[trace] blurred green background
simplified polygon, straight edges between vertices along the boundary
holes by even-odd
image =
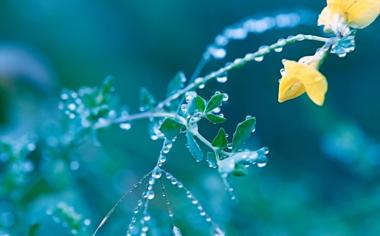
[[[284,52],[268,55],[262,63],[252,63],[237,71],[230,73],[228,84],[211,83],[201,94],[207,97],[217,90],[227,92],[230,98],[223,111],[227,117],[226,129],[231,135],[236,124],[248,114],[256,116],[258,121],[257,130],[250,144],[255,147],[268,146],[271,150],[268,167],[262,169],[252,168],[248,176],[231,179],[239,201],[231,202],[216,171],[194,162],[180,139],[168,158],[167,169],[180,179],[197,195],[216,222],[230,235],[380,235],[380,175],[378,170],[380,162],[380,106],[378,90],[379,86],[380,20],[358,33],[356,50],[344,59],[331,55],[321,69],[330,82],[325,107],[316,107],[305,97],[282,104],[277,104],[277,92],[282,58],[296,59],[313,53],[319,45],[309,41],[285,47]],[[21,145],[26,137],[56,134],[62,132],[50,124],[61,119],[57,107],[61,88],[76,89],[83,86],[98,86],[110,74],[114,76],[116,92],[120,98],[120,103],[136,112],[140,87],[148,88],[158,99],[164,98],[167,84],[176,72],[182,69],[189,78],[204,50],[225,27],[253,15],[264,16],[283,11],[306,9],[314,12],[313,19],[316,23],[318,13],[325,5],[325,1],[275,0],[259,1],[222,1],[218,0],[200,1],[138,1],[116,0],[112,1],[0,0],[0,134],[2,140]],[[129,132],[114,127],[101,130],[98,135],[101,147],[89,142],[74,150],[59,148],[46,152],[37,146],[30,154],[35,166],[18,187],[3,188],[0,194],[0,235],[26,235],[31,225],[40,224],[36,235],[71,235],[64,222],[57,222],[45,211],[63,203],[74,208],[82,220],[87,219],[82,234],[87,235],[124,192],[154,165],[160,148],[160,143],[151,141],[146,128],[147,122],[137,122]],[[228,49],[227,61],[255,50],[261,45],[273,43],[279,38],[300,33],[322,34],[316,24],[292,29],[274,30],[231,43]],[[176,223],[186,235],[209,235],[210,227],[201,220],[182,192],[168,186],[169,194],[176,216]],[[124,235],[134,206],[140,194],[138,190],[124,202],[99,235]],[[153,235],[168,235],[165,205],[158,199],[152,206],[156,225]],[[201,130],[207,138],[213,138],[218,128],[205,125]],[[223,64],[212,62],[204,71],[209,72]],[[0,171],[6,167],[2,160]]]

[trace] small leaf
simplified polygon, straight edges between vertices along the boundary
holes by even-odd
[[[37,233],[39,229],[40,225],[39,223],[35,223],[31,225],[30,226],[28,232],[28,236],[37,236]]]
[[[204,112],[206,107],[206,103],[205,98],[204,100],[201,96],[197,95],[193,100],[193,101],[195,105],[195,106],[199,112]]]
[[[185,126],[177,121],[171,118],[166,118],[162,124],[161,125],[159,129],[167,138],[172,139],[178,135],[182,128],[186,127]]]
[[[167,96],[169,96],[175,93],[179,90],[183,88],[184,86],[185,81],[186,83],[186,78],[183,72],[178,72],[174,77],[169,83],[167,91]]]
[[[247,169],[245,168],[243,164],[238,163],[237,165],[236,163],[234,170],[232,171],[232,175],[239,177],[247,175],[248,173]]]
[[[201,112],[203,113],[205,109],[206,105],[206,103],[205,99],[204,99],[198,95],[191,101],[191,102],[188,108],[188,113],[191,114],[195,114],[197,112]]]
[[[150,109],[153,108],[156,102],[154,98],[148,90],[144,88],[141,88],[140,93],[140,111],[145,111]]]
[[[187,132],[186,134],[187,142],[187,146],[190,152],[197,162],[199,162],[203,160],[204,159],[204,155],[200,147],[194,137],[191,133]]]
[[[226,118],[222,117],[224,116],[218,115],[217,115],[209,113],[209,114],[206,115],[206,118],[211,122],[215,124],[222,123],[226,121]]]
[[[227,146],[228,142],[225,131],[223,128],[220,128],[217,134],[212,142],[212,144],[213,146],[221,149],[225,149]]]
[[[233,137],[232,143],[233,151],[234,151],[238,150],[245,141],[248,138],[255,128],[256,122],[256,118],[254,117],[247,117],[246,120],[238,124],[234,134]]]
[[[222,93],[218,93],[214,95],[213,95],[208,102],[206,108],[206,113],[210,112],[217,107],[218,107],[222,104],[224,96],[226,96]]]
[[[113,91],[114,88],[113,87],[114,80],[112,76],[107,76],[101,88],[103,94],[107,94]]]

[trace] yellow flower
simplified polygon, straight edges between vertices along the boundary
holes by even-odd
[[[327,0],[327,6],[324,8],[319,17],[318,22],[319,25],[324,25],[326,31],[331,31],[337,33],[342,33],[341,31],[348,27],[359,29],[364,28],[371,24],[377,18],[380,13],[380,0]]]
[[[317,60],[313,57],[304,57],[299,60],[299,62],[287,60],[283,60],[284,68],[282,72],[282,77],[280,81],[278,97],[278,101],[281,103],[298,97],[305,93],[306,93],[313,102],[321,107],[323,105],[328,86],[326,78],[317,70],[319,64],[319,60]]]

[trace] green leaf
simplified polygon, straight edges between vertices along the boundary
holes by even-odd
[[[198,95],[191,101],[191,102],[189,106],[188,111],[189,114],[193,114],[197,112],[204,112],[206,106],[206,102],[205,99],[204,99]]]
[[[154,98],[148,90],[144,88],[141,88],[140,91],[140,111],[145,111],[150,109],[153,108],[156,103],[155,99]]]
[[[239,177],[247,175],[248,173],[247,169],[245,168],[243,164],[238,163],[237,165],[236,163],[234,170],[232,171],[232,175]]]
[[[206,115],[206,118],[211,122],[215,124],[222,123],[226,121],[226,117],[225,119],[224,117],[220,115],[216,115],[214,114],[210,113]]]
[[[218,107],[222,104],[224,96],[224,94],[222,93],[216,93],[218,94],[214,94],[210,99],[207,104],[206,109],[206,113],[210,112],[217,107]]]
[[[169,96],[175,93],[179,90],[183,88],[184,86],[185,81],[186,83],[186,78],[183,72],[178,72],[174,77],[169,83],[167,91],[167,96]]]
[[[31,225],[30,226],[28,232],[28,236],[37,236],[37,233],[39,229],[40,225],[39,223],[35,223]]]
[[[204,100],[201,96],[197,95],[193,100],[193,101],[195,105],[195,106],[199,112],[204,112],[206,107],[206,103],[205,98]]]
[[[256,118],[254,117],[247,117],[246,120],[238,124],[234,134],[233,137],[232,143],[233,151],[234,151],[238,150],[245,141],[251,134],[254,131],[256,123]]]
[[[220,128],[217,134],[212,142],[212,145],[217,148],[224,149],[227,147],[228,142],[225,131],[223,128]]]
[[[114,82],[113,82],[114,80],[112,76],[107,76],[101,88],[102,93],[104,94],[108,94],[112,92],[114,88],[113,87]]]
[[[182,128],[186,127],[185,126],[177,121],[171,118],[166,118],[162,124],[161,125],[159,129],[167,138],[172,139],[178,135]]]
[[[186,135],[187,142],[187,146],[190,152],[197,162],[199,162],[203,160],[204,159],[204,155],[200,147],[194,137],[190,132],[187,132]]]

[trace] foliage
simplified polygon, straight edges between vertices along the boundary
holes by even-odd
[[[249,167],[263,167],[267,166],[269,150],[267,147],[255,148],[250,141],[252,133],[256,131],[256,118],[249,115],[237,125],[231,138],[226,132],[227,128],[223,126],[227,120],[223,105],[229,101],[229,94],[217,91],[207,96],[201,95],[200,90],[214,80],[221,84],[227,83],[230,72],[241,68],[251,62],[261,62],[268,53],[275,52],[281,53],[284,47],[303,41],[322,43],[313,56],[294,62],[296,69],[283,71],[283,76],[280,82],[279,96],[285,101],[306,93],[317,104],[322,106],[327,89],[320,89],[320,83],[314,83],[320,66],[328,54],[336,54],[341,57],[354,50],[356,31],[345,24],[344,33],[340,31],[326,37],[300,34],[280,39],[268,46],[262,46],[256,51],[235,59],[216,70],[202,75],[205,65],[213,59],[218,60],[224,59],[227,53],[226,48],[229,41],[245,39],[247,34],[265,30],[257,20],[249,18],[229,28],[215,38],[215,42],[207,47],[197,68],[191,76],[179,71],[168,84],[165,98],[161,100],[155,98],[147,88],[141,88],[139,96],[139,107],[137,113],[121,105],[115,91],[112,78],[107,78],[99,88],[82,88],[76,91],[62,90],[58,107],[63,116],[54,117],[52,124],[54,132],[47,134],[39,130],[32,136],[16,142],[5,140],[0,143],[0,173],[1,187],[0,196],[10,202],[10,212],[17,212],[13,215],[15,223],[24,225],[16,230],[0,222],[0,230],[17,234],[26,234],[30,236],[43,235],[41,228],[50,221],[33,218],[32,222],[24,222],[24,216],[19,213],[27,209],[26,200],[36,201],[47,193],[61,201],[49,203],[49,208],[45,204],[46,215],[56,223],[66,229],[68,234],[95,235],[99,234],[110,218],[131,193],[141,190],[141,196],[137,201],[126,229],[126,235],[166,234],[182,235],[182,226],[176,222],[173,207],[165,186],[173,186],[175,190],[183,192],[188,203],[195,208],[200,219],[210,228],[213,235],[222,236],[225,232],[206,210],[207,205],[203,205],[193,192],[168,169],[166,163],[174,145],[184,140],[187,149],[196,162],[206,162],[210,168],[215,169],[232,200],[237,199],[230,181],[233,176],[247,176]],[[99,224],[90,227],[91,221],[84,216],[89,214],[77,209],[78,204],[69,197],[60,195],[69,187],[75,187],[74,183],[81,180],[78,176],[71,174],[80,167],[75,152],[86,145],[101,145],[97,134],[116,126],[125,131],[130,130],[141,118],[149,121],[149,135],[153,141],[159,140],[163,144],[157,156],[157,162],[143,177],[132,186],[101,220]],[[165,231],[165,227],[156,227],[160,220],[155,211],[153,201],[161,198],[166,206],[169,229]],[[282,21],[277,16],[263,20],[268,28],[278,27]],[[215,135],[204,135],[203,124],[216,127],[218,131]],[[296,13],[279,16],[292,19]],[[282,27],[297,26],[290,23]],[[32,198],[30,192],[37,192]],[[306,76],[310,80],[302,80]]]

